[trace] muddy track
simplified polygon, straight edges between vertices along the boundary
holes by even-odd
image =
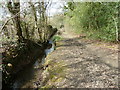
[[[65,76],[65,77],[62,81],[58,82],[54,82],[53,85],[59,88],[117,88],[118,86],[118,50],[117,45],[109,45],[105,43],[88,40],[84,39],[84,37],[80,37],[73,35],[71,35],[67,33],[63,33],[62,37],[64,38],[63,40],[58,42],[59,43],[63,43],[59,45],[58,44],[55,51],[50,54],[47,58],[57,62],[61,62],[62,60],[64,63],[64,65],[67,69],[62,73],[66,73]]]

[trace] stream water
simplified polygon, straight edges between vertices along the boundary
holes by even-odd
[[[33,84],[36,78],[36,76],[40,76],[41,72],[40,68],[38,67],[46,62],[45,61],[46,56],[54,50],[54,45],[52,41],[49,41],[49,44],[53,44],[50,46],[53,46],[46,49],[45,50],[45,54],[47,55],[45,55],[39,59],[35,61],[35,63],[30,64],[32,65],[27,66],[21,71],[16,75],[15,80],[15,81],[12,87],[14,89],[12,90],[17,90],[18,88],[27,87],[27,88],[31,86],[31,84]],[[43,60],[40,60],[41,59]],[[43,62],[40,62],[41,61]]]

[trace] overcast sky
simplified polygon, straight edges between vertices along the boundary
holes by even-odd
[[[49,9],[50,16],[52,16],[56,14],[64,12],[63,11],[63,7],[65,3],[66,2],[53,2],[50,8]]]
[[[63,9],[62,8],[65,3],[65,2],[62,1],[62,2],[59,0],[51,0],[52,2],[51,6],[49,7],[48,14],[50,16],[52,16],[56,14],[64,12],[63,11]],[[5,9],[1,8],[1,4],[0,6],[0,20],[2,20],[2,19],[7,17],[5,16],[11,16],[7,14],[6,15],[4,10]],[[6,5],[5,4],[5,0],[4,1],[3,3],[2,1],[4,0],[0,0],[2,2],[0,2],[2,5]],[[24,2],[29,0],[20,0],[21,2],[25,1]],[[38,0],[33,0],[36,1]],[[24,7],[24,6],[23,5],[23,7]]]

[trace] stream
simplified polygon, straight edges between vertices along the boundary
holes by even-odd
[[[49,45],[51,45],[46,49],[45,50],[45,55],[42,57],[41,58],[41,59],[36,60],[34,64],[33,62],[32,64],[27,66],[21,71],[16,75],[14,85],[13,83],[13,87],[12,85],[13,90],[17,90],[19,87],[19,89],[22,88],[37,88],[38,84],[39,86],[42,71],[40,67],[41,65],[45,63],[45,60],[46,56],[54,50],[54,45],[52,41],[49,41]],[[42,59],[42,62],[40,62],[41,60]]]

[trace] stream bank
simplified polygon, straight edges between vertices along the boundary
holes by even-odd
[[[37,87],[41,85],[41,80],[42,78],[41,73],[43,72],[44,68],[43,63],[44,65],[45,60],[47,55],[54,50],[54,46],[53,42],[49,41],[48,47],[44,50],[45,54],[40,58],[39,58],[33,63],[29,65],[25,68],[23,69],[25,70],[20,71],[16,76],[15,81],[13,85],[13,87],[15,90],[25,88],[29,89],[34,88],[34,89],[39,88]]]
[[[49,32],[48,40],[47,40],[44,42],[43,43],[39,42],[31,41],[33,40],[24,39],[22,42],[18,43],[15,42],[15,43],[10,42],[10,44],[6,43],[8,44],[5,44],[9,46],[6,46],[4,51],[2,53],[2,89],[7,89],[15,87],[13,86],[13,82],[14,83],[18,73],[23,71],[28,66],[34,67],[30,65],[32,65],[37,62],[35,61],[39,59],[39,62],[43,62],[44,64],[44,59],[42,58],[45,58],[48,52],[52,51],[50,50],[47,51],[47,49],[49,49],[53,46],[52,43],[49,43],[52,37],[56,34],[57,30],[56,28],[52,28],[52,27],[51,25],[52,30],[50,31]],[[15,84],[15,86],[19,86],[17,85]],[[19,78],[19,75],[18,76]]]
[[[47,42],[47,43],[43,45],[43,47],[31,42],[32,44],[32,46],[29,42],[26,47],[29,47],[27,46],[28,44],[29,46],[30,48],[24,50],[24,54],[21,50],[22,53],[14,59],[13,63],[11,58],[11,63],[10,61],[10,57],[9,60],[7,58],[3,59],[4,66],[5,64],[6,66],[2,68],[4,69],[2,70],[4,70],[2,76],[3,74],[2,89],[7,89],[12,88],[13,90],[15,89],[24,87],[24,85],[28,84],[29,81],[35,77],[36,71],[37,73],[37,74],[42,71],[39,71],[43,69],[42,63],[43,65],[45,58],[47,55],[49,53],[54,50],[54,46],[53,42],[49,43],[50,41]],[[29,50],[29,53],[26,52]],[[8,65],[10,64],[11,66]],[[21,59],[22,57],[22,61]],[[19,63],[18,61],[19,59]],[[33,88],[32,86],[31,88]],[[25,45],[24,47],[25,48]]]

